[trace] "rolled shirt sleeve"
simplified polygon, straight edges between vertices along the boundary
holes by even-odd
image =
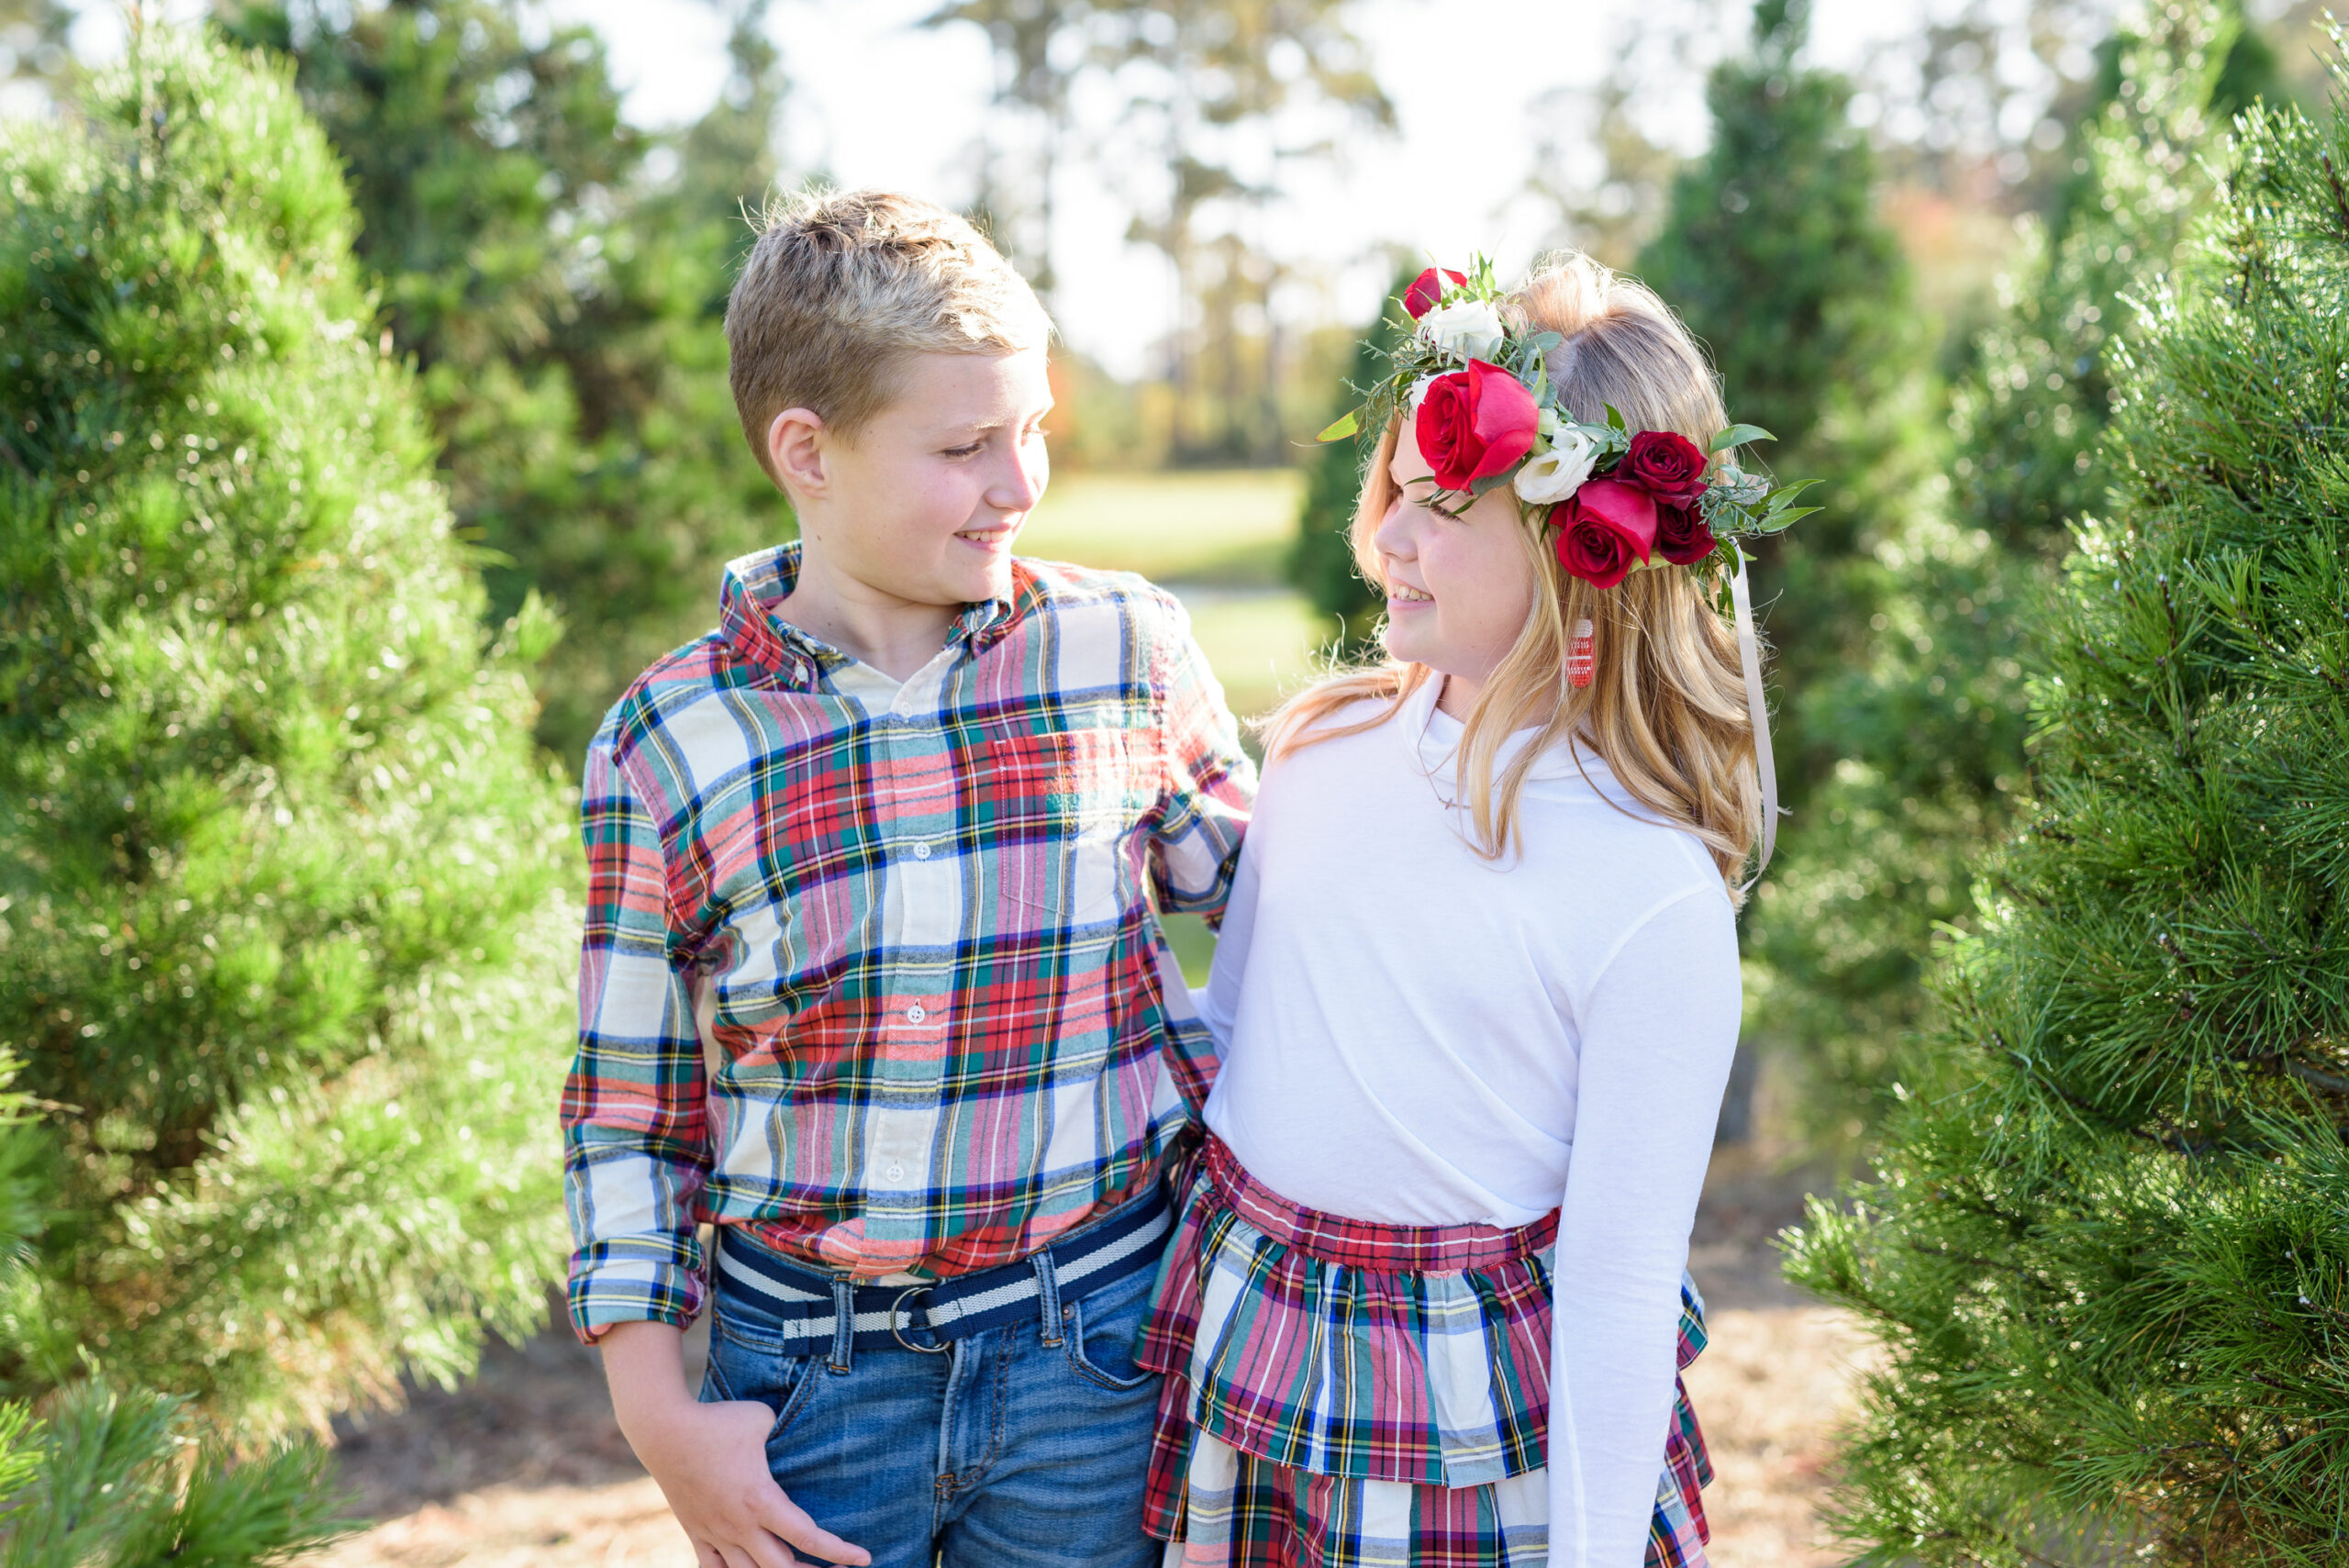
[[[609,728],[588,750],[581,826],[590,872],[579,978],[580,1013],[577,1051],[562,1097],[566,1201],[573,1241],[567,1295],[573,1326],[587,1340],[615,1322],[651,1320],[683,1326],[700,1311],[705,1284],[692,1205],[709,1167],[705,1073],[690,988],[670,957],[675,950],[659,828],[616,760]]]

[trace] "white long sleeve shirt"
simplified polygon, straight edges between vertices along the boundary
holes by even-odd
[[[1641,807],[1590,751],[1546,754],[1520,795],[1521,856],[1481,859],[1450,767],[1462,727],[1436,708],[1433,681],[1376,728],[1288,752],[1265,772],[1201,1008],[1225,1055],[1204,1118],[1255,1177],[1291,1201],[1329,1213],[1405,1225],[1526,1225],[1558,1207],[1549,1468],[1551,1562],[1560,1568],[1640,1568],[1673,1406],[1680,1276],[1741,1017],[1734,910],[1701,842]],[[1328,723],[1331,729],[1376,711],[1364,704]]]

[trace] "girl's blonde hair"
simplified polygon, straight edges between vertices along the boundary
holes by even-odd
[[[1520,632],[1468,712],[1455,767],[1480,853],[1496,859],[1516,843],[1516,814],[1524,783],[1542,754],[1572,735],[1583,735],[1631,795],[1667,822],[1691,831],[1707,845],[1734,902],[1743,897],[1736,880],[1760,832],[1760,798],[1737,635],[1704,592],[1709,569],[1639,570],[1612,590],[1599,591],[1560,568],[1547,529],[1527,527],[1520,533],[1540,586]],[[1675,430],[1702,446],[1728,424],[1715,375],[1684,327],[1651,290],[1575,251],[1546,255],[1503,306],[1514,328],[1562,335],[1546,365],[1564,408],[1584,422],[1599,423],[1611,405],[1632,430]],[[1438,673],[1427,666],[1393,661],[1338,671],[1286,701],[1264,722],[1272,756],[1375,726]],[[1386,585],[1375,536],[1397,493],[1389,467],[1403,423],[1399,415],[1382,434],[1364,476],[1350,535],[1358,568],[1374,585]],[[1593,623],[1594,683],[1577,690],[1566,679],[1571,627],[1584,617]],[[1386,704],[1374,718],[1330,728],[1320,721],[1364,698]],[[1507,739],[1520,728],[1538,731],[1497,774],[1496,765]]]

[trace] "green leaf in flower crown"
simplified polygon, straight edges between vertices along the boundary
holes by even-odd
[[[1473,481],[1469,493],[1472,497],[1480,497],[1487,492],[1508,483],[1512,477],[1512,473],[1506,472],[1490,475]]]
[[[1528,341],[1528,346],[1535,354],[1545,355],[1563,342],[1562,335],[1553,331],[1545,331],[1533,335]]]
[[[1774,511],[1798,496],[1803,491],[1821,482],[1815,478],[1795,482],[1773,491],[1765,498],[1765,504]]]
[[[1776,440],[1775,437],[1769,432],[1757,426],[1741,423],[1732,425],[1716,435],[1706,449],[1709,454],[1757,440]]]
[[[1612,429],[1628,433],[1628,426],[1621,413],[1612,404],[1604,406],[1608,426]]]
[[[1816,506],[1787,508],[1774,508],[1755,520],[1755,531],[1762,534],[1774,534],[1783,531],[1794,522],[1802,517],[1822,510]]]
[[[1320,431],[1317,439],[1319,442],[1331,442],[1358,434],[1362,428],[1361,409],[1350,411]]]

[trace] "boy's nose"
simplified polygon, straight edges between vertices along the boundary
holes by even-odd
[[[1038,442],[1038,450],[1025,452],[1016,450],[1009,453],[985,497],[989,505],[1007,512],[1024,512],[1031,509],[1041,495],[1049,479],[1049,461]]]

